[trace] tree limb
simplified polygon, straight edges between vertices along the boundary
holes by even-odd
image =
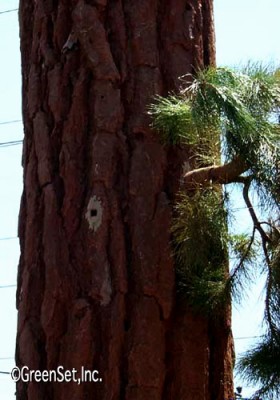
[[[262,239],[262,242],[266,244],[267,242],[271,242],[271,238],[270,238],[262,227],[260,221],[259,221],[252,204],[250,200],[249,195],[250,180],[246,182],[245,182],[243,190],[243,197],[253,222],[254,226],[258,231]]]
[[[244,160],[239,157],[237,157],[228,163],[220,166],[211,166],[195,169],[186,173],[183,180],[186,189],[194,189],[200,186],[204,186],[210,183],[223,184],[227,184],[235,182],[244,182],[244,178],[240,176],[243,173],[248,170],[248,166]]]

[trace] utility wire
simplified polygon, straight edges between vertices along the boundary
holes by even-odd
[[[20,119],[16,120],[12,120],[0,122],[0,125],[4,125],[16,123],[22,122],[22,120]]]
[[[13,146],[18,145],[23,143],[23,140],[14,140],[16,141],[1,142],[0,144],[0,148]]]
[[[4,241],[18,239],[18,237],[16,236],[12,237],[6,237],[0,238],[0,241]]]
[[[0,289],[9,288],[18,286],[16,284],[12,284],[10,285],[6,285],[0,286]]]
[[[18,8],[14,9],[5,10],[0,12],[0,16],[2,14],[4,14],[12,12],[18,11]]]
[[[252,206],[254,207],[249,207],[245,206],[236,208],[230,208],[230,211],[234,211],[245,210],[245,209],[249,210],[251,208],[260,208],[261,206],[261,204],[257,204],[257,205]]]
[[[264,336],[266,335],[258,335],[256,336],[239,337],[234,337],[234,340],[241,340],[248,339],[259,338]]]

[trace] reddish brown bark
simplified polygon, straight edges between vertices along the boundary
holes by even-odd
[[[214,323],[178,306],[175,299],[174,270],[170,246],[171,203],[187,154],[180,150],[167,154],[150,128],[146,109],[154,94],[164,94],[179,87],[178,77],[199,66],[214,63],[214,47],[211,0],[190,1],[182,0],[116,0],[66,1],[20,0],[20,17],[23,85],[24,149],[24,192],[22,198],[19,232],[21,247],[17,301],[19,313],[16,357],[18,366],[26,365],[32,369],[53,369],[60,365],[67,369],[99,369],[102,379],[101,383],[17,383],[17,399],[40,400],[50,399],[139,400],[175,399],[194,400],[221,400],[232,395],[230,317],[226,315]]]

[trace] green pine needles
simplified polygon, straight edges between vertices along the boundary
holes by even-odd
[[[261,384],[262,386],[260,390],[255,394],[259,396],[264,395],[266,399],[274,400],[279,399],[280,391],[280,339],[279,332],[277,336],[268,334],[259,344],[245,354],[238,365],[238,369],[241,376],[251,384],[256,385]]]
[[[154,126],[161,132],[161,136],[164,143],[173,144],[173,145],[181,143],[192,144],[196,144],[199,139],[198,133],[193,122],[192,114],[190,104],[184,101],[184,97],[170,96],[165,98],[158,96],[155,99],[157,103],[150,105],[150,112],[153,116]]]
[[[190,161],[192,169],[184,175],[182,187],[175,206],[172,233],[177,274],[178,291],[195,310],[215,316],[228,305],[231,296],[239,300],[244,288],[248,286],[257,268],[266,275],[265,309],[264,318],[267,329],[267,334],[256,347],[247,352],[238,365],[239,371],[250,381],[261,386],[258,394],[264,394],[270,399],[279,398],[280,392],[280,224],[279,211],[280,189],[280,127],[279,123],[280,97],[280,72],[264,65],[251,63],[242,71],[236,71],[225,68],[208,68],[192,76],[188,75],[182,78],[186,83],[178,95],[171,95],[166,98],[157,96],[149,109],[153,126],[160,134],[164,144],[192,146],[194,155]],[[231,209],[221,186],[231,183],[239,184],[242,188],[244,201],[252,221],[252,235],[229,235],[227,227],[227,219]],[[259,219],[250,199],[252,187],[257,191],[261,205],[267,217],[265,221]],[[229,274],[227,266],[229,255],[234,257],[235,263]],[[220,161],[221,149],[225,159],[224,165]]]
[[[184,299],[197,311],[213,315],[223,311],[228,301],[225,289],[227,274],[228,245],[227,240],[228,235],[226,210],[223,206],[223,200],[220,191],[208,189],[202,189],[191,196],[181,191],[179,199],[175,207],[175,215],[173,223],[172,232],[174,240],[174,255],[176,260],[178,289],[181,299]]]

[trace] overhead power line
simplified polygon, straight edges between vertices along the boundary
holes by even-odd
[[[248,210],[252,208],[254,209],[255,208],[261,208],[261,204],[256,204],[258,205],[253,205],[253,207],[249,207],[245,206],[236,208],[231,208],[230,211],[238,211],[247,209]]]
[[[0,125],[4,125],[16,123],[22,122],[22,119],[17,119],[19,120],[12,120],[0,122]]]
[[[18,11],[18,8],[14,8],[16,9],[10,9],[2,11],[0,11],[0,15],[3,14],[9,13],[12,12]]]
[[[6,285],[0,286],[0,289],[9,288],[15,287],[18,285],[14,284],[10,284],[12,285]]]
[[[251,339],[263,337],[265,335],[256,335],[258,336],[253,336],[239,337],[235,337],[234,340],[238,340]]]
[[[17,140],[13,141],[5,142],[0,143],[0,148],[13,146],[18,145],[23,143],[23,140]]]
[[[6,237],[0,238],[0,241],[14,240],[19,238],[16,236],[12,236],[14,237]]]

